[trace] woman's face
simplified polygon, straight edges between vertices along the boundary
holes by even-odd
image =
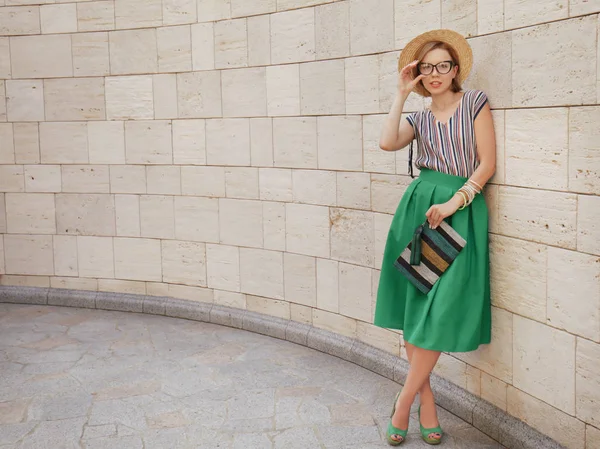
[[[421,80],[425,88],[433,95],[441,94],[451,88],[452,81],[456,76],[459,68],[454,64],[451,56],[447,50],[441,49],[434,49],[427,53],[423,59],[419,63],[418,67],[420,73],[426,76]]]

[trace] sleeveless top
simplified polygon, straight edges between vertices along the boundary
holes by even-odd
[[[428,108],[408,115],[407,119],[413,128],[417,145],[417,156],[414,165],[420,168],[426,168],[447,174],[463,177],[470,177],[479,164],[475,137],[474,124],[475,119],[488,100],[486,94],[479,90],[466,90],[453,114],[446,123],[439,122]],[[412,142],[409,159],[409,172],[412,177]]]

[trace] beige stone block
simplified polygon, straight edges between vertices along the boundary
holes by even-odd
[[[73,33],[78,31],[77,12],[76,3],[68,3],[66,4],[44,5],[40,7],[40,12],[41,32],[44,34],[69,33]]]
[[[316,117],[294,117],[292,118],[274,118],[273,123],[274,165],[280,167],[303,168],[317,168],[317,121]]]
[[[5,84],[6,92],[6,107],[8,120],[14,122],[21,121],[25,122],[36,121],[44,121],[44,105],[43,84],[43,80],[7,80]]]
[[[365,2],[361,0],[350,0],[350,44],[351,54],[355,55],[388,51],[394,48],[394,0],[374,0],[369,2]]]
[[[462,34],[463,36],[468,37],[477,35],[477,0],[442,0],[442,8],[441,12],[442,16],[442,27],[452,29]]]
[[[5,199],[5,195],[4,193],[0,193],[0,233],[4,234],[7,232],[6,217]]]
[[[339,311],[339,262],[326,259],[317,259],[316,269],[317,277],[317,307],[320,309],[329,311],[337,314]]]
[[[122,237],[140,237],[141,233],[140,206],[140,195],[115,195],[116,225],[116,235]]]
[[[112,75],[125,75],[138,74],[157,73],[158,67],[157,32],[155,29],[145,29],[143,30],[134,30],[116,31],[109,33],[110,47],[110,66]],[[117,0],[120,1],[130,1],[128,0]]]
[[[505,148],[505,133],[506,129],[505,124],[506,123],[505,116],[506,115],[504,110],[491,110],[494,125],[496,144],[496,171],[488,183],[499,184],[504,184],[506,179],[505,170],[506,149]]]
[[[93,1],[89,2],[83,2],[77,3],[77,13],[78,29],[80,32],[87,31],[96,31],[111,30],[115,29],[115,3],[112,1]]]
[[[74,165],[70,166],[64,165],[61,170],[62,188],[61,192],[72,193],[109,193],[110,189],[109,172],[108,166],[104,165]]]
[[[13,123],[13,129],[15,160],[17,164],[23,163],[24,164],[40,164],[39,134],[38,125],[37,123]]]
[[[499,193],[499,230],[503,235],[515,237],[532,241],[574,249],[576,248],[576,219],[577,199],[576,195],[557,192],[546,191],[500,186]]]
[[[506,112],[506,182],[512,185],[557,190],[566,190],[568,185],[568,110],[564,108],[551,108],[549,109],[519,110],[510,110]]]
[[[371,177],[371,184],[372,210],[376,212],[391,213],[395,213],[400,200],[406,189],[412,180],[409,176],[374,174]]]
[[[290,308],[290,319],[294,321],[300,322],[305,324],[312,325],[312,308],[305,306],[297,304],[289,304]]]
[[[213,290],[202,287],[187,286],[183,285],[169,284],[169,292],[168,296],[179,299],[182,299],[190,301],[208,303],[212,303],[214,299]]]
[[[466,388],[469,392],[478,397],[481,397],[481,385],[482,383],[481,378],[482,374],[480,370],[469,365],[467,365],[466,370]]]
[[[300,73],[298,64],[286,64],[288,65],[270,66],[266,68],[267,102],[268,115],[273,116],[285,116],[300,115]]]
[[[163,0],[162,4],[163,8],[163,25],[178,25],[195,23],[197,20],[197,0]]]
[[[110,167],[110,175],[111,193],[120,193],[141,194],[146,193],[146,171],[144,166],[120,165],[114,165]]]
[[[344,60],[340,59],[338,60],[320,61],[300,65],[300,96],[301,114],[306,115],[316,115],[343,114],[346,112],[345,107],[345,67]]]
[[[227,199],[219,199],[219,211],[220,243],[248,247],[256,247],[261,248],[263,244],[262,204],[258,201]]]
[[[284,296],[287,301],[311,307],[317,307],[316,290],[316,262],[314,257],[284,253],[284,278],[285,294]]]
[[[350,2],[338,2],[315,7],[315,14],[316,40],[316,58],[320,60],[329,58],[346,57],[350,54]]]
[[[74,122],[44,122],[39,125],[40,137],[40,142],[41,162],[44,164],[67,164],[88,163],[88,146],[87,123],[83,122],[78,123]]]
[[[13,124],[11,123],[0,123],[0,164],[15,164],[15,152],[14,143]]]
[[[78,265],[78,254],[77,237],[75,236],[53,235],[54,267],[55,275],[62,276],[79,276]],[[111,251],[112,249],[112,241],[111,243]]]
[[[161,258],[161,245],[160,240],[133,238],[114,238],[115,267],[115,277],[120,279],[129,280],[152,281],[162,281]]]
[[[206,261],[206,248],[204,243],[174,241],[162,240],[162,265],[163,281],[172,283],[207,287]]]
[[[236,168],[229,168],[225,170],[226,191],[226,195],[228,198],[251,199],[259,199],[259,193],[258,168],[241,167]]]
[[[600,430],[593,427],[589,425],[586,425],[586,444],[585,449],[596,449],[600,448]]]
[[[597,413],[600,403],[600,345],[580,338],[577,341],[576,368],[576,413],[578,418],[586,422],[596,426],[600,426],[600,419]]]
[[[547,263],[547,246],[493,234],[490,238],[490,268],[492,304],[525,317],[545,323],[546,319]]]
[[[208,287],[216,289],[220,289],[228,291],[240,292],[240,263],[239,248],[234,246],[216,245],[208,244],[206,247],[207,271]]]
[[[325,205],[336,206],[336,172],[330,171],[308,170],[292,170],[293,201],[303,203],[319,205]]]
[[[597,12],[600,12],[600,5],[599,5],[593,1],[585,0],[570,0],[568,4],[569,4],[569,15],[572,17],[578,15],[589,14]],[[598,444],[598,442],[595,443]]]
[[[505,29],[509,29],[520,28],[528,26],[567,18],[569,13],[568,0],[558,0],[550,2],[539,0],[528,1],[518,0],[504,0],[505,18]]]
[[[105,79],[107,119],[112,120],[149,119],[154,119],[153,90],[153,80],[152,76],[130,76],[126,77],[110,77]]]
[[[548,295],[547,310],[548,324],[594,341],[600,342],[600,257],[549,247],[548,252]]]
[[[153,75],[153,90],[154,112],[154,119],[173,119],[178,117],[177,82],[176,74]]]
[[[11,67],[10,54],[9,37],[2,37],[0,40],[0,78],[4,79],[5,78],[7,79],[11,78]],[[4,92],[3,82],[0,91]],[[4,109],[4,115],[7,113]],[[3,120],[6,120],[5,116]]]
[[[244,117],[267,116],[267,108],[266,71],[264,67],[243,69],[227,70],[222,71],[223,111],[224,117]]]
[[[337,172],[337,206],[355,209],[363,209],[370,210],[371,206],[371,194],[370,187],[371,181],[369,173],[353,173]]]
[[[169,284],[165,283],[157,282],[145,282],[147,295],[152,296],[169,296]]]
[[[161,72],[180,72],[192,70],[192,52],[191,31],[189,26],[175,26],[171,27],[157,28],[158,70]]]
[[[392,354],[396,356],[400,356],[400,339],[396,333],[390,331],[371,324],[358,321],[356,331],[358,340],[377,348]]]
[[[3,238],[1,239],[0,240],[0,274],[4,275],[6,273],[5,266],[5,257],[4,246],[4,242]],[[0,280],[1,284],[2,280]]]
[[[519,107],[593,104],[596,98],[589,93],[594,91],[596,86],[594,75],[596,68],[595,58],[582,58],[577,55],[594,55],[596,43],[587,37],[596,33],[597,19],[592,16],[567,20],[515,31],[512,40],[513,97],[513,104]],[[540,84],[541,79],[553,80],[553,82]]]
[[[490,106],[495,109],[500,108],[510,108],[512,104],[512,73],[510,61],[511,57],[511,51],[512,33],[499,33],[491,35],[473,38],[468,41],[473,50],[474,66],[464,87],[482,90],[487,94]]]
[[[301,8],[309,6],[313,6],[326,3],[329,3],[337,0],[277,0],[277,9],[280,11],[291,9]]]
[[[4,236],[4,248],[5,270],[7,274],[26,275],[34,275],[41,276],[54,274],[53,253],[53,244],[51,235],[14,235],[8,234]]]
[[[0,285],[5,285],[22,286],[31,287],[50,288],[50,278],[47,276],[29,276],[7,275],[3,275],[0,279]]]
[[[259,0],[252,2],[248,2],[245,0],[231,0],[231,13],[232,17],[243,17],[261,14],[265,14],[275,12],[277,9],[277,0]]]
[[[489,218],[488,228],[490,233],[498,234],[499,218],[498,195],[499,197],[499,186],[497,185],[488,184],[484,188],[483,194],[488,208]]]
[[[246,295],[240,293],[230,292],[226,291],[214,290],[214,303],[223,306],[241,309],[246,309]]]
[[[313,309],[312,321],[314,327],[323,329],[351,338],[356,338],[357,329],[357,320],[323,310]]]
[[[56,234],[56,221],[55,212],[54,195],[42,193],[6,193],[5,197],[7,230],[8,233],[31,234]]]
[[[288,252],[326,258],[330,256],[330,230],[329,207],[288,203],[286,206],[286,248]]]
[[[271,22],[271,63],[275,64],[315,60],[316,55],[315,46],[315,15],[313,7],[299,10],[275,13],[270,16]]]
[[[270,15],[261,15],[263,16],[249,17],[247,19],[248,47],[248,66],[270,65],[271,61],[270,19]],[[247,2],[244,1],[244,4],[253,5],[253,3]]]
[[[70,121],[93,120],[104,120],[106,115],[105,106],[104,78],[79,78],[77,79],[67,79],[45,80],[44,85],[45,109],[46,120],[51,121]]]
[[[478,12],[478,17],[477,28],[478,34],[487,34],[502,31],[504,28],[505,14],[504,1],[490,0],[478,0],[477,6]]]
[[[598,143],[600,139],[600,133],[597,124],[600,119],[600,107],[588,107],[584,108],[570,108],[569,113],[569,134],[568,138],[569,150],[569,158],[568,162],[569,172],[569,190],[577,192],[595,194],[600,194],[600,144]]]
[[[240,248],[240,269],[241,291],[250,294],[277,299],[284,299],[283,253],[279,252],[259,249]]]
[[[127,281],[111,279],[98,279],[98,291],[108,292],[123,293],[143,295],[147,294],[146,293],[146,283],[138,281]]]
[[[584,449],[585,423],[549,405],[545,402],[518,389],[512,386],[508,386],[507,397],[507,409],[508,413],[523,421],[530,426],[560,443],[571,449]]]
[[[225,182],[225,172],[223,167],[214,167],[189,166],[181,168],[182,184],[182,195],[195,195],[207,197],[225,197],[226,193]]]
[[[84,33],[72,35],[73,66],[74,76],[104,76],[109,75],[110,71],[108,33],[104,32],[98,33]]]
[[[215,70],[214,24],[211,22],[207,23],[202,23],[191,25],[192,55],[192,65],[194,71],[203,70]]]
[[[7,98],[6,93],[5,82],[4,80],[0,80],[0,121],[5,122],[3,121],[7,121]]]
[[[508,385],[500,380],[483,372],[481,374],[481,398],[491,403],[502,410],[506,411],[507,407],[507,391]]]
[[[19,165],[0,165],[0,192],[24,192],[25,190],[24,171],[23,166]]]
[[[192,118],[219,117],[222,115],[221,96],[221,78],[220,71],[208,71],[204,72],[181,73],[177,75],[178,99],[178,109],[180,118]]]
[[[195,120],[173,120],[172,124],[173,142],[173,158],[175,164],[203,165],[206,164],[206,142],[205,121],[200,118]]]
[[[375,260],[374,249],[374,220],[372,212],[335,208],[330,209],[331,237],[331,257],[338,260],[363,266],[374,267]]]
[[[513,341],[513,386],[571,415],[575,414],[575,396],[573,392],[575,388],[575,337],[566,333],[518,316],[514,316],[513,323],[514,328]],[[555,364],[555,354],[561,354],[561,364]]]
[[[198,0],[198,22],[218,21],[219,20],[231,18],[231,0]]]
[[[146,169],[147,173],[146,177],[147,181],[147,193],[150,194],[177,195],[181,195],[181,168],[177,166],[147,166]]]
[[[25,186],[25,192],[41,192],[52,193],[61,192],[62,187],[61,172],[61,166],[57,165],[29,165],[24,166]]]
[[[77,243],[78,265],[79,276],[83,277],[102,278],[114,278],[114,261],[113,242],[111,237],[77,236]]]
[[[600,255],[600,198],[596,196],[581,196],[578,196],[577,236],[577,250]]]
[[[446,353],[442,353],[435,366],[433,372],[439,375],[445,379],[464,389],[466,388],[467,379],[466,375],[467,365],[463,362]]]
[[[375,265],[377,267],[381,267],[383,260],[383,256],[388,237],[389,232],[394,215],[388,214],[373,213],[374,225],[374,231]]]
[[[215,67],[219,69],[237,67],[248,67],[248,40],[246,18],[221,21],[215,23],[214,28],[215,58]]]
[[[265,249],[285,251],[286,238],[285,219],[285,204],[273,202],[261,201],[263,206],[263,245]]]
[[[55,197],[57,224],[57,234],[81,235],[104,236],[115,236],[115,209],[113,196],[104,194],[57,194]]]
[[[175,235],[177,239],[182,240],[219,243],[219,223],[218,200],[209,198],[187,197],[175,197]]]
[[[150,196],[142,195],[140,198],[140,211],[141,233],[142,237],[165,239],[175,239],[175,224],[174,201],[173,196],[168,196],[154,195]]]
[[[88,123],[88,132],[89,160],[90,164],[125,164],[124,125],[123,121],[94,121]]]
[[[329,169],[363,171],[362,119],[358,116],[354,117],[350,116],[337,116],[335,117],[317,117],[318,135],[318,164],[320,169]]]
[[[39,7],[31,5],[29,6],[3,7],[0,11],[0,35],[14,35],[37,34],[41,32],[40,23],[40,14]]]
[[[273,128],[272,119],[268,118],[250,118],[250,138],[251,164],[254,166],[269,167],[273,167]]]
[[[517,337],[516,330],[513,334],[513,314],[502,309],[492,307],[492,342],[488,345],[482,345],[478,350],[471,352],[457,354],[457,357],[469,364],[509,384],[513,382],[513,363],[515,347],[514,341]]]
[[[250,130],[249,119],[221,119],[207,120],[206,125],[206,133],[207,163],[211,165],[223,165],[246,166],[250,166]]]
[[[400,2],[395,2],[394,8],[395,38],[395,48],[403,48],[411,39],[420,34],[435,28],[441,28],[441,15],[442,11],[441,4],[441,0],[407,0]]]
[[[290,304],[286,301],[266,298],[248,295],[246,299],[246,306],[247,310],[288,320],[290,319]]]
[[[128,164],[171,164],[173,160],[171,122],[164,120],[155,120],[153,121],[129,121],[125,123],[126,160]]]
[[[68,35],[48,35],[46,36],[27,36],[13,37],[10,41],[11,51],[12,73],[13,78],[44,78],[67,77],[73,76],[73,71],[71,37]]]
[[[83,278],[63,277],[50,277],[50,288],[79,290],[94,291],[98,291],[98,280],[96,279]]]
[[[368,268],[339,262],[339,314],[354,318],[366,322],[372,322],[371,295],[372,297],[372,271]]]
[[[380,111],[379,100],[379,74],[377,70],[373,70],[378,66],[379,54],[345,59],[345,82],[346,114],[357,114],[376,113]]]
[[[157,27],[162,25],[162,0],[115,0],[115,16],[117,29],[136,28]]]
[[[394,174],[396,163],[396,152],[390,152],[382,150],[379,146],[380,133],[387,115],[363,115],[362,132],[362,142],[363,152],[364,170],[368,172],[377,173],[383,173]]]

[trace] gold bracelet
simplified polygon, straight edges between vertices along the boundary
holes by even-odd
[[[465,209],[468,203],[468,198],[465,192],[461,189],[460,188],[457,192],[463,199],[463,205],[457,210],[461,210]]]

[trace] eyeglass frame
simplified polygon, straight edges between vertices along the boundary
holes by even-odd
[[[445,75],[451,72],[453,68],[458,65],[453,61],[451,60],[447,60],[445,61],[441,61],[436,64],[426,63],[420,63],[417,65],[417,69],[418,73],[423,75],[428,76],[432,74],[434,70],[440,75]],[[444,63],[450,63],[450,67],[449,71],[444,73],[440,72],[437,66]],[[421,72],[420,64],[429,64],[432,68],[430,73],[425,74]]]

